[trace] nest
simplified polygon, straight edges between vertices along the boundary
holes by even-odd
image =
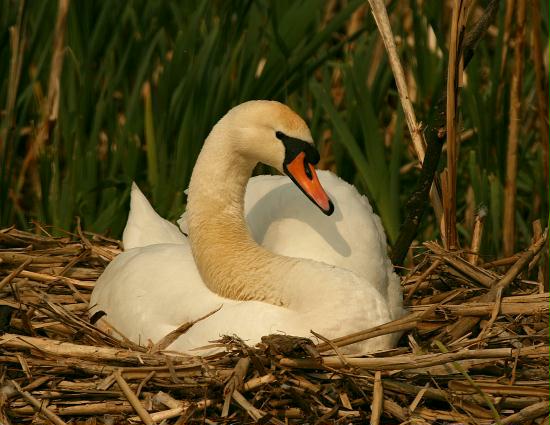
[[[514,256],[478,266],[470,257],[447,251],[435,242],[427,243],[415,266],[402,281],[409,314],[400,320],[317,345],[306,339],[271,336],[254,348],[235,337],[226,337],[217,343],[225,345],[226,352],[206,358],[191,357],[168,351],[157,345],[146,348],[112,338],[88,322],[88,301],[95,281],[107,264],[120,252],[120,242],[84,232],[62,238],[51,237],[42,228],[39,236],[12,228],[0,230],[0,362],[1,368],[0,423],[109,424],[129,423],[162,424],[237,424],[256,423],[289,424],[412,423],[509,424],[546,423],[549,409],[548,366],[549,345],[548,334],[549,293],[544,278],[529,280],[543,264],[546,232],[528,249]],[[362,357],[342,356],[338,347],[391,332],[403,332],[398,348]]]

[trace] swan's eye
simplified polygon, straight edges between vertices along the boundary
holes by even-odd
[[[287,137],[284,133],[280,131],[276,131],[275,136],[276,134],[276,137],[280,140],[282,140]]]

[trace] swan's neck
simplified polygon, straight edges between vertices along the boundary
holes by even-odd
[[[190,183],[187,210],[189,236],[193,254],[197,267],[205,284],[213,291],[224,297],[241,300],[258,300],[277,305],[289,305],[290,296],[282,287],[285,273],[296,263],[296,259],[280,256],[264,249],[252,239],[244,217],[244,197],[247,183],[256,164],[233,149],[230,140],[224,134],[214,128],[204,145],[193,171]]]

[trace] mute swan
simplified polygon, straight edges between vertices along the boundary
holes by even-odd
[[[180,325],[197,319],[221,306],[219,311],[197,323],[170,345],[170,349],[186,352],[206,353],[193,350],[224,334],[236,334],[251,344],[259,342],[261,336],[277,332],[309,337],[311,329],[330,339],[396,319],[404,313],[398,280],[386,255],[386,241],[380,222],[368,203],[354,188],[327,171],[317,174],[313,166],[319,159],[309,129],[302,119],[285,105],[270,101],[250,101],[231,109],[213,128],[206,140],[194,168],[189,189],[187,211],[179,222],[188,239],[172,224],[158,216],[136,185],[132,187],[131,209],[124,235],[125,251],[112,261],[98,280],[91,297],[91,316],[102,310],[106,322],[134,342],[157,341]],[[347,347],[347,351],[370,352],[392,347],[396,341],[396,334],[382,336]],[[320,210],[313,209],[284,176],[259,176],[248,181],[257,162],[268,164],[287,175]],[[336,201],[334,206],[323,186]]]

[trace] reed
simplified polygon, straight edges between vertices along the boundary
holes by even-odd
[[[415,288],[406,302],[412,313],[399,320],[332,340],[317,335],[322,342],[316,345],[302,337],[296,345],[292,337],[279,335],[266,338],[254,348],[235,337],[225,337],[216,343],[228,351],[205,358],[198,358],[171,351],[163,343],[143,347],[114,338],[88,323],[88,304],[93,284],[108,262],[104,253],[118,254],[120,243],[85,231],[69,237],[49,237],[46,228],[39,234],[8,228],[0,230],[0,282],[0,311],[4,333],[0,337],[3,376],[0,409],[1,423],[12,424],[43,420],[49,423],[97,423],[109,417],[119,423],[206,423],[263,421],[274,424],[328,423],[381,424],[400,422],[434,423],[445,420],[468,424],[540,422],[548,415],[548,304],[549,292],[540,293],[536,267],[544,261],[540,253],[548,234],[543,231],[528,249],[496,264],[473,264],[436,243],[427,243],[428,252],[416,258],[416,267],[403,281],[405,289]],[[405,333],[396,349],[365,356],[348,356],[341,349],[354,342],[394,332]],[[468,328],[466,334],[452,335],[442,345],[441,335],[468,317],[480,325]],[[498,287],[506,290],[497,302],[489,301]]]
[[[519,122],[521,118],[521,95],[523,79],[526,8],[526,2],[518,2],[516,20],[516,28],[514,40],[514,63],[510,93],[510,113],[507,152],[506,173],[506,178],[504,194],[503,235],[503,251],[505,255],[510,255],[514,252],[515,241],[517,184],[518,150],[520,127]]]

